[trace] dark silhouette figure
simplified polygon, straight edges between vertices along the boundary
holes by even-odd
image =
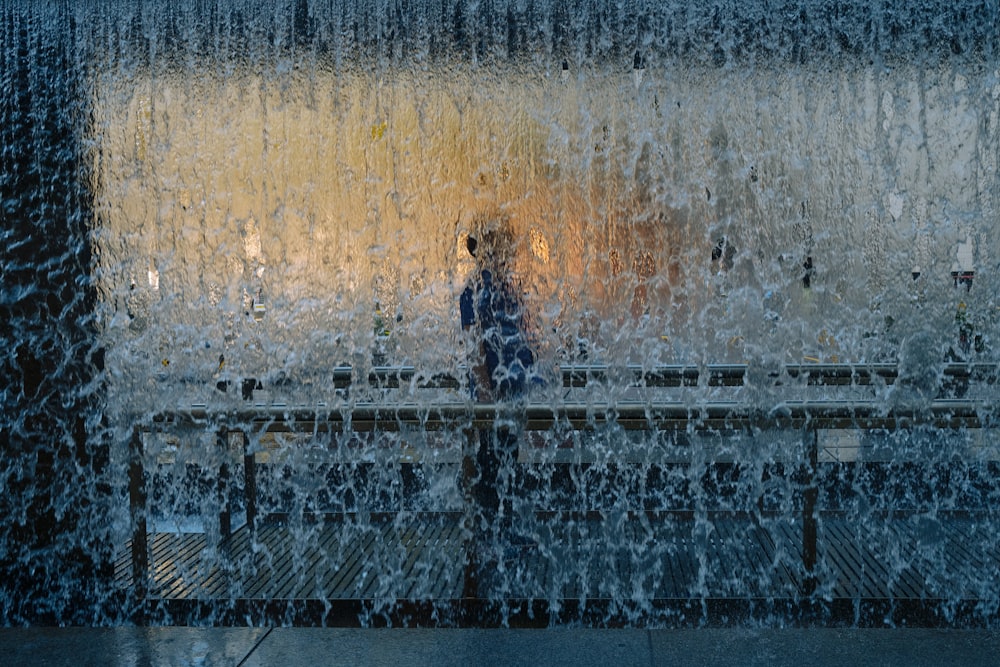
[[[466,248],[477,261],[477,269],[460,297],[460,308],[463,329],[474,332],[475,345],[471,362],[470,387],[474,399],[480,402],[493,402],[502,408],[492,428],[480,430],[476,464],[478,474],[472,488],[472,494],[477,510],[473,528],[477,541],[488,553],[483,565],[515,548],[534,544],[532,540],[514,534],[511,529],[511,507],[501,505],[500,485],[513,474],[518,455],[519,421],[516,417],[517,406],[523,403],[535,360],[526,331],[523,303],[508,270],[511,249],[510,238],[502,232],[488,231],[478,238],[470,236]],[[510,415],[503,413],[509,407]]]

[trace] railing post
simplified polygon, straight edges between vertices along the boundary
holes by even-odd
[[[245,507],[247,528],[253,534],[255,530],[257,510],[256,460],[248,437],[245,431],[241,431],[243,442]]]
[[[815,592],[817,585],[816,567],[818,558],[817,550],[818,526],[817,506],[819,493],[818,482],[818,429],[806,427],[803,434],[803,443],[805,447],[807,460],[802,510],[803,540],[802,548],[805,577],[803,585],[805,595],[811,595]]]
[[[224,426],[217,431],[217,442],[222,458],[219,466],[216,492],[218,501],[220,505],[219,513],[220,549],[228,548],[228,544],[231,536],[231,516],[229,492],[230,464],[229,466],[230,455],[228,438],[229,434],[228,427]]]
[[[149,556],[147,526],[147,497],[144,477],[142,433],[139,426],[134,426],[130,444],[128,476],[129,480],[129,504],[132,529],[131,554],[131,562],[134,602],[136,606],[136,621],[140,624],[145,624],[145,610],[149,587],[148,579],[149,573]]]
[[[464,567],[462,597],[467,600],[479,598],[479,572],[480,564],[479,553],[482,547],[481,540],[482,531],[478,524],[481,519],[481,509],[477,503],[476,485],[480,474],[477,463],[477,455],[480,444],[480,433],[478,429],[469,428],[462,431],[462,465],[461,477],[463,500],[463,520],[465,532],[468,537]]]

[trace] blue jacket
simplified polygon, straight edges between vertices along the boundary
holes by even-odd
[[[526,388],[528,372],[535,360],[525,331],[523,305],[508,281],[495,281],[491,271],[483,269],[476,282],[466,287],[460,298],[460,308],[463,327],[477,326],[493,395],[496,400],[508,400],[523,395]]]

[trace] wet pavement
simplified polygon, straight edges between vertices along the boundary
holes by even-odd
[[[532,630],[250,628],[120,627],[112,628],[0,628],[0,665],[62,666],[66,665],[245,666],[276,665],[283,667],[326,665],[485,665],[501,667],[509,665],[640,666],[793,665],[872,665],[910,667],[946,665],[996,665],[1000,654],[1000,631],[976,630],[906,629],[693,629],[650,630],[636,629],[560,629]]]

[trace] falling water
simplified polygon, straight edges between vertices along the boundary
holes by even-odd
[[[2,57],[4,408],[2,607],[5,623],[619,623],[800,622],[994,624],[997,610],[996,406],[1000,70],[994,39],[1000,17],[990,3],[914,3],[906,8],[830,2],[691,7],[678,3],[590,3],[578,8],[555,0],[541,3],[159,3],[4,4]],[[478,271],[465,241],[486,226],[512,232],[510,279],[520,290],[538,376],[525,400],[513,406],[473,402],[467,379],[479,343],[461,327],[459,296]],[[500,458],[497,515],[477,506],[477,446],[509,427],[518,446]]]

